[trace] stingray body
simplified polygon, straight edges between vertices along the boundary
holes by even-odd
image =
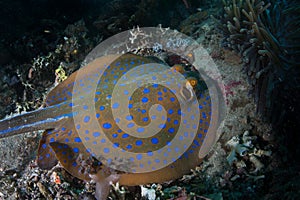
[[[211,101],[208,90],[199,77],[195,74],[192,82],[188,81],[192,72],[180,71],[186,79],[186,85],[179,85],[177,90],[171,90],[164,86],[175,76],[171,73],[175,69],[164,65],[161,66],[152,59],[130,54],[123,55],[112,55],[98,58],[76,72],[53,89],[47,96],[44,108],[8,119],[0,121],[0,138],[37,130],[44,130],[38,151],[37,162],[42,169],[50,169],[59,161],[64,168],[75,177],[88,181],[95,176],[97,180],[105,179],[114,172],[118,174],[120,184],[127,185],[135,185],[168,181],[182,176],[200,163],[199,151],[206,137],[207,131],[214,115],[211,111]],[[185,152],[178,157],[171,158],[173,162],[163,167],[155,169],[159,164],[169,159],[168,153],[165,159],[149,161],[146,167],[154,170],[142,171],[143,166],[140,161],[144,158],[150,160],[152,153],[171,143],[179,129],[180,122],[183,115],[181,107],[196,101],[200,111],[196,117],[198,125],[194,134],[187,132],[182,134],[181,139],[192,137],[192,142],[185,148]],[[128,160],[122,160],[122,156],[113,154],[115,148],[134,155]],[[147,126],[156,121],[159,126],[147,131]],[[131,159],[139,163],[132,171],[130,163]],[[129,71],[140,65],[145,66],[137,72]],[[115,89],[118,83],[127,87]],[[142,137],[130,134],[131,130]],[[176,152],[176,147],[167,150]],[[154,136],[150,131],[157,132]],[[112,102],[113,97],[118,100]],[[162,119],[159,113],[163,113]],[[114,156],[104,156],[110,154]],[[159,83],[155,82],[160,79]]]

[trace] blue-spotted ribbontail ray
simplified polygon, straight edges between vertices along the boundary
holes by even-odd
[[[122,55],[111,55],[98,58],[76,72],[49,92],[45,101],[45,108],[0,121],[0,138],[2,138],[36,130],[44,130],[38,151],[37,162],[42,169],[50,169],[59,161],[64,168],[74,176],[87,181],[94,179],[99,185],[99,190],[103,190],[98,198],[104,198],[108,193],[100,184],[112,180],[109,176],[114,176],[122,185],[137,185],[171,180],[182,176],[200,163],[199,152],[202,147],[207,153],[215,138],[207,134],[209,128],[216,132],[217,125],[211,125],[218,120],[218,111],[212,112],[212,102],[206,84],[196,72],[187,72],[182,68],[163,65],[150,58],[129,54]]]

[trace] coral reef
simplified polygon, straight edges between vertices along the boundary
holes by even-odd
[[[298,28],[300,19],[298,14],[300,7],[299,2],[293,1],[281,1],[271,0],[266,2],[259,0],[243,0],[239,1],[233,0],[224,1],[225,7],[224,6],[225,13],[220,22],[224,38],[223,43],[224,46],[233,50],[240,55],[244,66],[244,70],[248,76],[249,81],[252,86],[252,90],[257,106],[257,111],[275,124],[284,117],[284,113],[291,109],[289,107],[296,103],[297,97],[293,96],[295,95],[299,97],[299,89],[300,85],[299,78],[299,67],[300,45],[294,41],[299,41],[300,29]],[[294,95],[289,95],[292,91]]]
[[[1,86],[0,91],[6,92],[2,99],[4,100],[0,102],[0,114],[2,117],[13,112],[19,112],[32,110],[41,106],[43,102],[43,95],[52,86],[53,82],[60,78],[63,78],[62,70],[66,70],[65,74],[72,72],[80,67],[80,62],[91,48],[93,47],[94,42],[86,38],[87,31],[86,26],[83,20],[77,22],[66,27],[66,29],[60,33],[63,36],[58,45],[56,40],[50,45],[56,47],[44,55],[39,55],[35,57],[30,61],[19,64],[13,60],[7,65],[0,69],[0,72],[4,74],[0,80]],[[22,51],[29,46],[26,44],[32,40],[27,38],[23,38],[25,45],[19,50]],[[18,40],[13,45],[21,45]],[[41,48],[33,46],[37,51]],[[30,57],[33,55],[31,54],[26,56]],[[85,47],[83,48],[79,50],[79,47]],[[16,106],[16,103],[21,104]],[[25,51],[31,51],[29,49]],[[33,35],[37,33],[34,32]]]
[[[219,66],[228,89],[227,93],[229,112],[223,133],[212,154],[203,164],[181,179],[162,184],[156,184],[139,187],[124,187],[116,184],[111,191],[109,199],[142,199],[142,190],[146,197],[156,189],[156,198],[168,199],[300,199],[299,164],[293,161],[300,158],[295,152],[299,151],[297,135],[292,135],[297,129],[299,107],[296,101],[299,97],[297,77],[299,77],[299,28],[299,2],[290,0],[286,1],[266,0],[264,6],[261,0],[225,0],[226,14],[222,19],[223,45],[231,50],[224,49],[219,45],[221,34],[216,30],[215,23],[211,18],[206,19],[207,14],[218,15],[221,8],[219,0],[207,1],[187,0],[191,8],[187,9],[183,0],[170,1],[144,0],[134,4],[138,0],[122,1],[105,1],[94,8],[95,12],[88,13],[88,17],[72,11],[73,18],[65,13],[56,19],[47,15],[40,16],[41,21],[30,27],[15,26],[21,17],[24,25],[34,21],[21,5],[19,1],[6,1],[0,2],[2,13],[0,23],[4,29],[0,31],[3,35],[0,44],[0,71],[3,75],[0,79],[0,115],[4,116],[13,112],[38,108],[42,103],[42,97],[54,81],[58,82],[77,68],[80,62],[92,46],[114,33],[130,28],[135,25],[148,26],[164,22],[165,27],[174,27],[190,35],[206,48]],[[0,142],[1,156],[2,160],[0,168],[0,199],[84,199],[94,199],[95,183],[85,183],[69,175],[62,167],[58,166],[49,171],[39,169],[33,161],[35,151],[39,138],[35,132]],[[288,121],[278,136],[267,126],[255,115],[254,104],[247,96],[249,86],[244,82],[248,76],[259,107],[258,111],[271,116]],[[242,137],[246,130],[255,137],[248,146],[247,137]],[[240,53],[246,74],[241,73],[240,59],[234,52]],[[232,166],[227,162],[226,157],[235,151]],[[234,146],[225,146],[233,137],[239,142]],[[178,56],[168,60],[168,63],[181,63]],[[31,9],[40,12],[45,11],[28,4]],[[60,13],[55,11],[61,8],[55,10],[47,8],[56,16]],[[188,17],[192,9],[200,11]],[[245,155],[237,152],[246,147]],[[259,29],[259,36],[255,30],[254,21]],[[249,65],[256,54],[256,62]],[[11,3],[11,8],[6,7],[5,2]],[[60,4],[52,3],[53,7],[60,7]],[[74,17],[81,20],[75,24]],[[279,111],[281,115],[273,114]],[[172,6],[164,2],[171,2]],[[236,28],[238,22],[240,29]],[[251,46],[256,46],[247,51]],[[95,16],[99,16],[96,21]]]

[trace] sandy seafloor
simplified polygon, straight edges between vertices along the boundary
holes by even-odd
[[[148,194],[149,199],[153,198],[153,191],[156,191],[156,198],[165,199],[279,199],[296,199],[300,197],[299,168],[297,162],[289,161],[288,151],[286,147],[281,144],[282,136],[276,136],[268,123],[263,121],[256,113],[256,106],[253,99],[249,94],[250,87],[247,82],[247,77],[242,71],[242,65],[239,57],[234,53],[220,47],[220,35],[214,27],[216,23],[208,17],[197,23],[192,31],[195,39],[206,48],[213,58],[219,70],[226,87],[227,106],[228,110],[221,135],[211,152],[201,165],[182,178],[171,182],[149,185],[141,187],[114,187],[110,194],[110,199],[141,199],[142,194]],[[0,140],[0,199],[93,199],[94,183],[85,183],[72,177],[59,165],[49,171],[40,170],[34,162],[39,139],[40,132],[33,132]],[[79,34],[76,30],[87,30],[82,21],[72,22],[68,29],[63,28],[60,34],[70,39],[60,40],[56,43],[63,45],[60,50],[64,53],[53,53],[54,49],[48,52],[54,57],[39,56],[47,61],[41,61],[40,67],[35,68],[35,74],[46,74],[42,81],[39,77],[32,77],[31,86],[25,85],[25,95],[16,95],[16,89],[8,83],[7,79],[1,78],[0,99],[0,106],[1,116],[4,117],[12,112],[16,113],[27,108],[34,109],[40,106],[46,93],[54,84],[54,70],[45,69],[43,62],[49,62],[52,68],[58,63],[63,62],[67,75],[74,70],[83,57],[100,39],[96,37],[91,39]],[[29,61],[14,66],[14,62],[6,61],[0,65],[6,66],[2,69],[2,76],[11,80],[14,75],[13,71],[19,66],[18,73],[24,73],[18,81],[22,85],[27,81],[23,78],[28,76],[31,66],[38,66],[37,61],[30,57]],[[236,150],[229,142],[234,137],[238,138],[241,144],[248,143],[247,151],[242,156],[237,153],[234,162],[230,163],[227,157]],[[77,46],[70,40],[78,40],[86,45]],[[5,55],[2,59],[13,58],[12,55]],[[33,95],[29,93],[34,91],[30,87],[37,89]],[[212,8],[206,12],[214,12]],[[74,50],[79,52],[78,58]],[[28,42],[21,45],[28,45]]]

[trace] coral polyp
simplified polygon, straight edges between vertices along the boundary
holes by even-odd
[[[299,55],[300,57],[299,43],[296,42],[299,38],[300,29],[298,28],[300,19],[299,14],[300,6],[299,2],[293,1],[281,1],[271,0],[267,1],[255,0],[239,0],[241,1],[231,0],[227,1],[223,0],[225,13],[221,20],[221,29],[224,37],[223,42],[223,46],[233,50],[239,54],[242,60],[244,70],[252,87],[252,93],[255,99],[257,106],[257,111],[275,124],[282,116],[277,111],[288,109],[287,99],[292,99],[296,100],[297,97],[288,95],[292,91],[299,91],[300,82],[299,81]]]

